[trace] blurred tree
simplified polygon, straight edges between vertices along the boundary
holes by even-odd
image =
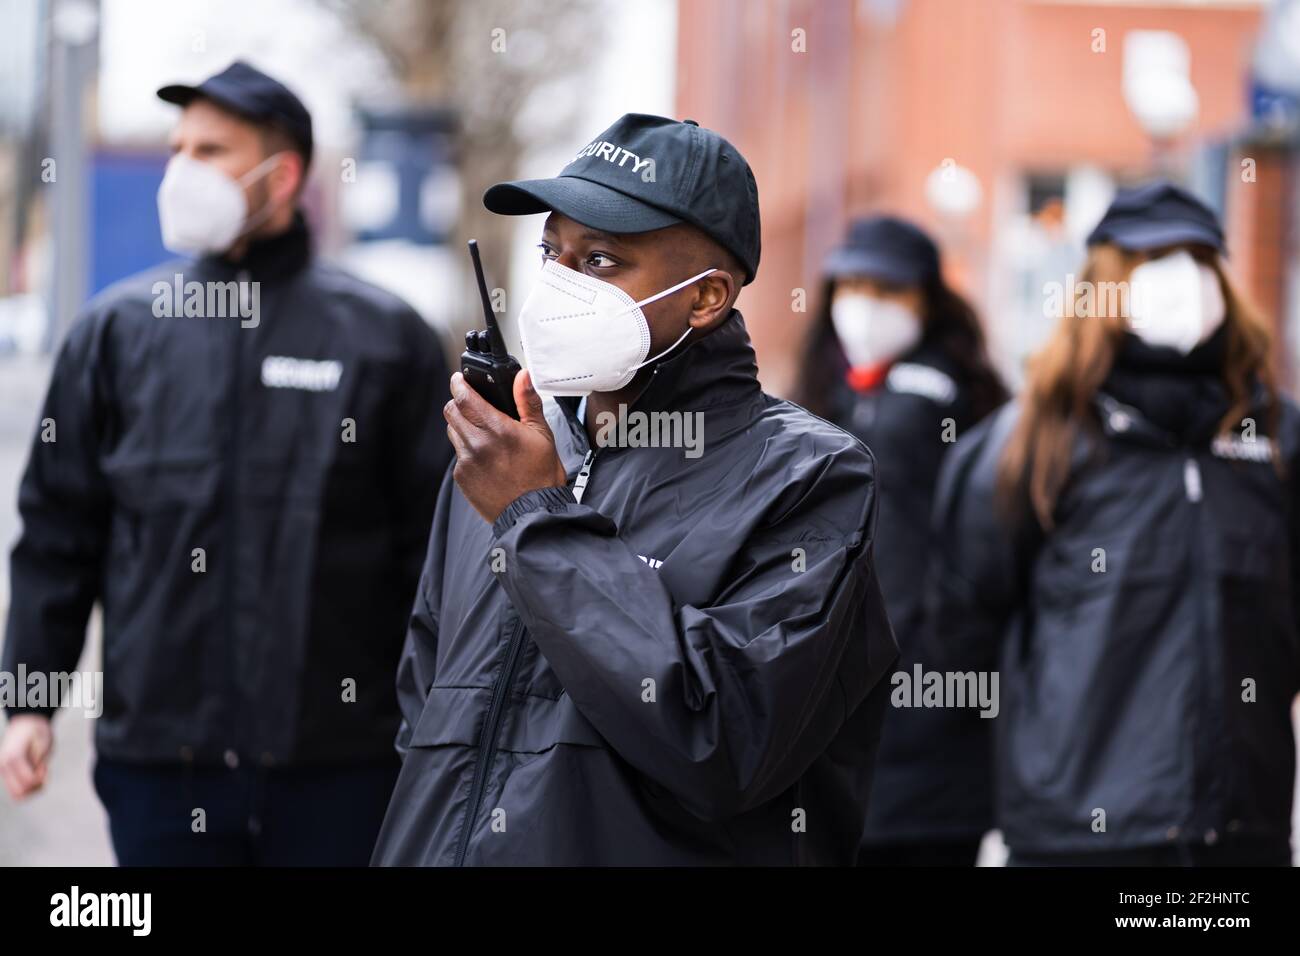
[[[600,0],[317,0],[340,17],[385,58],[410,105],[450,107],[458,115],[457,159],[461,182],[461,208],[457,240],[461,249],[466,238],[477,237],[485,247],[492,282],[503,285],[507,276],[511,223],[482,209],[481,195],[490,184],[517,176],[520,154],[534,144],[564,142],[573,138],[584,72],[601,40]],[[468,302],[463,321],[474,324],[478,313]]]

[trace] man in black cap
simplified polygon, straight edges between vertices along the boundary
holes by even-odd
[[[518,315],[527,369],[513,380],[518,420],[497,411],[457,374],[444,412],[457,458],[440,498],[397,685],[404,718],[397,744],[405,762],[374,853],[377,864],[849,864],[855,858],[886,686],[880,680],[897,654],[871,557],[876,497],[872,455],[850,435],[760,390],[753,350],[734,299],[758,269],[758,192],[746,161],[725,139],[691,122],[628,114],[584,148],[556,179],[498,184],[484,195],[487,208],[503,214],[548,213],[541,239],[543,269]],[[558,397],[546,410],[536,388]]]
[[[103,712],[96,727],[95,785],[108,813],[116,855],[122,864],[365,864],[398,769],[390,745],[399,717],[392,683],[437,491],[451,453],[436,412],[446,398],[446,370],[435,333],[402,301],[312,257],[308,227],[296,204],[314,145],[308,112],[285,86],[245,64],[237,63],[197,86],[165,86],[158,95],[182,107],[158,204],[167,247],[195,256],[123,281],[90,302],[62,345],[19,498],[24,530],[12,556],[12,590],[2,669],[32,675],[74,671],[93,604],[103,607]],[[15,799],[39,790],[47,774],[54,700],[28,696],[11,714],[0,750],[0,774]]]

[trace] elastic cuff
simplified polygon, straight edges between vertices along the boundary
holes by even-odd
[[[568,486],[551,486],[526,492],[518,497],[505,508],[492,525],[494,537],[502,537],[520,518],[529,513],[541,510],[556,513],[566,510],[568,506],[579,503]]]

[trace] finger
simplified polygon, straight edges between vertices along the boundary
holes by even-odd
[[[457,372],[452,376],[451,383],[452,402],[470,424],[485,429],[494,429],[510,419],[494,407],[470,386],[461,372]]]
[[[466,416],[460,406],[453,400],[444,409],[444,414],[448,423],[448,427],[456,433],[460,449],[471,452],[480,446],[483,436],[483,429],[471,422]]]
[[[473,426],[468,423],[462,411],[457,405],[454,398],[443,405],[444,418],[450,427],[454,427],[460,433],[462,438],[468,437],[466,433],[473,430]]]
[[[48,763],[48,759],[52,749],[53,741],[53,734],[41,732],[35,735],[30,746],[30,753],[32,765],[39,771],[43,773],[44,769]]]
[[[516,375],[513,384],[513,395],[520,422],[533,427],[540,427],[549,431],[549,426],[546,421],[543,402],[539,394],[534,387],[528,370],[523,370]]]
[[[35,740],[29,743],[27,754],[21,754],[14,764],[18,780],[30,790],[39,785],[39,766],[37,761],[33,759]]]
[[[457,461],[463,463],[484,461],[488,450],[492,447],[494,440],[493,434],[470,423],[458,409],[453,408],[449,415],[449,429],[456,434],[452,444],[456,451]]]
[[[6,783],[10,786],[10,791],[16,796],[21,796],[35,787],[37,781],[36,776],[25,755],[18,755],[5,763]]]
[[[450,424],[447,425],[447,435],[453,447],[456,459],[463,462],[467,457],[467,449],[461,436],[458,430]]]
[[[454,401],[448,401],[443,408],[444,417],[447,423],[447,435],[452,444],[458,458],[463,458],[467,446],[462,432],[463,426],[463,417],[457,409]]]

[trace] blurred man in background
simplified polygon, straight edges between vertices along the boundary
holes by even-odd
[[[399,768],[390,746],[399,718],[392,682],[440,481],[451,454],[438,412],[447,397],[447,372],[435,334],[406,303],[312,257],[310,234],[298,203],[314,142],[310,116],[295,95],[267,75],[238,62],[197,86],[167,86],[157,95],[182,107],[158,201],[164,243],[197,260],[173,262],[109,288],[88,305],[61,348],[20,493],[23,532],[12,557],[12,595],[2,668],[9,673],[58,674],[75,669],[94,602],[104,610],[103,714],[97,726],[95,785],[109,815],[116,855],[122,864],[365,864]],[[52,699],[13,706],[0,750],[0,774],[15,799],[39,790],[48,772]]]

